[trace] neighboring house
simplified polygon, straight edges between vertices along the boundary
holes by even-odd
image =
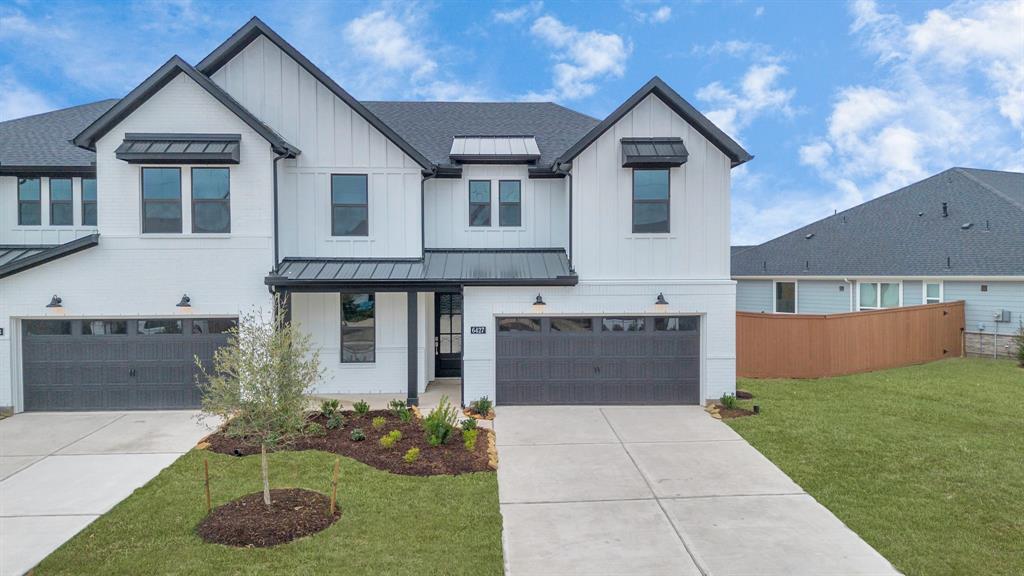
[[[1014,352],[1011,336],[1024,320],[1024,174],[965,168],[954,168],[756,246],[732,247],[732,276],[737,282],[737,310],[755,312],[824,314],[965,300],[967,352],[973,354],[1006,356]]]
[[[193,354],[208,361],[242,311],[270,311],[278,297],[292,319],[311,335],[326,371],[318,393],[394,393],[415,402],[429,380],[461,377],[463,404],[486,395],[501,404],[699,403],[735,388],[735,284],[729,277],[730,169],[752,157],[658,78],[652,79],[603,121],[548,103],[359,102],[258,19],[253,19],[195,67],[174,57],[125,97],[0,124],[0,403],[23,411],[195,407]]]

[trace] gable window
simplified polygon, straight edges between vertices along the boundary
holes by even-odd
[[[797,313],[797,282],[775,282],[774,307],[775,313]]]
[[[924,296],[923,300],[925,304],[933,304],[940,303],[943,301],[942,290],[943,286],[941,282],[924,282]]]
[[[50,216],[50,225],[58,226],[56,225],[68,226],[73,225],[73,204],[72,181],[70,178],[49,178]]]
[[[18,225],[41,225],[41,187],[39,178],[18,178]]]
[[[469,225],[475,227],[487,227],[491,226],[491,182],[482,180],[469,180]]]
[[[97,190],[95,178],[84,178],[81,180],[82,190],[82,226],[97,226]]]
[[[157,168],[143,167],[142,172],[142,212],[143,220],[142,233],[182,233],[181,180],[181,173],[179,168]]]
[[[332,236],[368,236],[368,177],[364,174],[332,174],[331,179],[332,229]]]
[[[669,203],[669,169],[634,169],[633,173],[632,226],[633,233],[666,233],[670,231]]]
[[[859,282],[859,310],[868,310],[900,307],[901,301],[899,283],[891,283]]]
[[[367,294],[341,294],[341,363],[370,363],[375,362],[375,293]]]
[[[506,227],[517,227],[521,226],[521,182],[518,180],[501,180],[499,183],[499,226]]]
[[[228,168],[193,168],[191,173],[192,199],[192,232],[197,233],[230,233],[230,176]]]

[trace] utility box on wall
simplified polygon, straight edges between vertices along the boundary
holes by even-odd
[[[1010,310],[1004,310],[1006,309],[995,312],[993,320],[996,322],[1007,323],[1011,321],[1011,314]]]

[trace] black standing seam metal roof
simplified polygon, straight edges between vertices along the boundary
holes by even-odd
[[[621,143],[623,167],[641,168],[646,167],[676,167],[685,163],[688,158],[688,152],[682,139],[674,136],[674,138],[622,138]]]
[[[181,73],[184,73],[270,143],[276,153],[294,157],[302,152],[286,141],[270,127],[246,109],[226,92],[178,56],[171,58],[155,72],[103,114],[74,138],[74,144],[89,150],[95,150],[95,142]]]
[[[60,245],[0,245],[0,279],[98,245],[99,241],[99,234],[91,234]]]
[[[884,276],[1024,276],[1024,173],[1006,172],[965,168],[953,168],[813,223],[759,245],[732,251],[732,277],[813,276],[845,277]],[[943,202],[949,215],[943,217]]]
[[[284,258],[277,272],[267,277],[266,284],[277,286],[354,286],[423,285],[576,285],[578,278],[572,271],[564,248],[511,250],[505,249],[426,249],[423,259],[322,258]]]
[[[130,163],[162,163],[185,164],[223,163],[236,164],[240,163],[240,144],[241,136],[237,134],[199,134],[173,133],[169,134],[139,133],[127,133],[121,145],[115,151],[116,157]]]
[[[71,141],[79,132],[116,104],[117,99],[108,99],[31,116],[0,122],[0,174],[27,175],[41,173],[53,173],[72,170],[83,173],[95,173],[95,154],[74,145]]]

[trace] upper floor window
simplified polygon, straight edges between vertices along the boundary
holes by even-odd
[[[97,226],[97,190],[95,178],[83,178],[81,182],[82,188],[82,226]]]
[[[73,225],[73,203],[72,182],[71,178],[49,178],[50,212],[50,224],[55,226],[60,225],[68,226]]]
[[[900,306],[900,283],[895,283],[859,282],[859,310],[867,310],[883,308],[894,308]]]
[[[18,178],[18,225],[41,225],[41,187],[39,178]]]
[[[942,302],[942,288],[943,286],[941,282],[924,282],[924,304],[934,304]]]
[[[228,168],[193,168],[191,174],[192,198],[192,233],[230,233],[230,177]]]
[[[774,309],[775,313],[797,313],[797,286],[796,282],[775,282]]]
[[[159,168],[143,167],[142,172],[142,214],[143,218],[142,233],[182,233],[181,182],[181,173],[179,168]]]
[[[334,174],[331,178],[332,224],[332,236],[368,236],[368,175]]]
[[[469,180],[469,226],[476,227],[487,227],[491,226],[491,182],[486,180]]]
[[[521,226],[522,209],[521,196],[521,182],[518,180],[503,180],[499,182],[499,226],[508,227],[517,227]]]
[[[666,233],[670,231],[669,203],[669,169],[633,169],[633,200],[632,229],[633,233]]]

